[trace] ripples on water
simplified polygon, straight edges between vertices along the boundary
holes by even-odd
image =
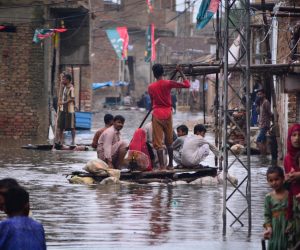
[[[237,222],[233,227],[229,227],[232,216],[227,212],[228,224],[226,237],[222,237],[222,186],[214,187],[203,187],[188,185],[175,186],[159,185],[127,185],[105,186],[95,185],[89,186],[69,184],[65,176],[73,171],[80,170],[88,160],[96,158],[96,152],[60,152],[25,150],[19,148],[2,146],[0,154],[0,163],[1,167],[0,178],[9,177],[15,178],[30,191],[33,218],[43,223],[46,233],[48,249],[143,249],[147,248],[164,249],[235,249],[260,249],[260,240],[262,233],[263,209],[263,202],[265,194],[269,191],[265,178],[266,166],[260,166],[258,157],[252,157],[252,236],[247,238],[247,212],[241,219],[245,226],[241,228]],[[122,111],[127,120],[122,134],[129,140],[144,113]],[[245,200],[237,193],[230,201],[230,206],[234,212],[241,212],[246,207]],[[241,181],[246,173],[239,164],[235,164],[229,171]],[[180,121],[195,120],[195,116],[180,113],[174,116],[174,125],[178,125]],[[77,135],[77,142],[89,143],[93,134],[84,132]],[[98,121],[95,128],[102,126],[103,115],[97,113],[95,117]],[[204,164],[214,165],[214,158],[212,152]],[[208,133],[207,139],[213,141],[213,135]]]

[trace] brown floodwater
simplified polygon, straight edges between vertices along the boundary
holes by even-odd
[[[247,213],[241,217],[244,227],[237,223],[230,227],[233,217],[227,212],[227,234],[223,237],[222,204],[222,186],[202,187],[195,185],[139,185],[135,184],[127,185],[94,185],[88,186],[69,183],[66,177],[73,171],[81,170],[86,162],[97,157],[94,151],[83,152],[61,151],[45,151],[21,149],[22,142],[12,145],[2,142],[0,153],[0,178],[10,177],[18,180],[30,193],[32,216],[43,224],[45,229],[48,249],[200,249],[261,249],[261,243],[263,216],[263,202],[265,194],[269,191],[265,178],[265,174],[267,166],[261,165],[259,157],[253,155],[251,164],[252,192],[252,233],[248,238],[248,230]],[[110,111],[114,114],[122,114],[126,119],[125,126],[122,132],[123,138],[129,141],[134,131],[139,125],[146,113],[138,110],[122,111]],[[79,131],[77,135],[77,143],[90,143],[96,129],[103,126],[103,119],[104,113],[95,113],[92,131]],[[188,122],[192,123],[202,120],[202,113],[186,113],[178,112],[174,116],[174,126]],[[236,213],[241,212],[246,206],[245,200],[237,192],[230,200],[231,210]],[[245,175],[245,171],[240,164],[236,163],[231,167],[229,172],[241,181]],[[203,164],[214,166],[214,159],[212,152]],[[213,143],[214,138],[212,133],[207,133],[207,139]],[[70,140],[70,135],[66,134],[66,141]],[[0,218],[5,218],[3,213]]]

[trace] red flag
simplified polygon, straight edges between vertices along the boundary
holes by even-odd
[[[129,39],[128,30],[127,32],[127,27],[117,27],[117,31],[119,34],[121,39],[123,39],[123,43],[122,56],[123,59],[127,59],[128,49]]]
[[[115,28],[107,29],[106,32],[107,35],[119,59],[127,59],[127,53],[129,40],[129,36],[127,31],[127,27],[117,27]]]
[[[151,56],[151,61],[155,61],[156,59],[156,46],[154,34],[155,32],[155,28],[154,24],[151,24],[151,47],[152,51]]]
[[[0,26],[0,30],[1,30],[5,29],[5,26]]]

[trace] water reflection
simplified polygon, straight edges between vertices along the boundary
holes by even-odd
[[[30,191],[33,217],[42,223],[45,227],[48,249],[145,249],[149,248],[162,249],[225,249],[259,249],[262,230],[263,202],[265,194],[269,191],[265,178],[266,166],[262,166],[257,157],[252,157],[252,219],[253,225],[252,236],[248,238],[247,229],[247,212],[241,219],[246,227],[241,227],[237,224],[230,228],[229,224],[233,221],[233,217],[227,213],[228,222],[226,238],[222,237],[222,186],[204,187],[185,185],[178,186],[156,185],[125,185],[103,186],[97,185],[89,186],[69,184],[65,176],[74,171],[80,170],[88,160],[96,158],[96,152],[37,151],[33,150],[24,150],[15,145],[7,145],[2,143],[0,154],[0,178],[9,177],[17,179]],[[121,113],[126,119],[123,135],[128,141],[145,114],[140,112],[112,111],[113,114]],[[92,132],[80,132],[77,138],[80,143],[89,143],[93,135],[93,131],[102,126],[103,114],[98,113],[95,117],[96,121]],[[237,214],[245,208],[245,200],[237,195],[231,201],[232,210]],[[178,124],[182,121],[197,120],[198,116],[178,112],[174,117],[174,124]],[[229,172],[237,177],[241,182],[245,173],[240,164],[235,163]],[[212,153],[203,164],[214,165],[214,157]],[[214,142],[213,135],[208,132],[207,139]]]
[[[168,241],[168,234],[171,230],[170,225],[172,218],[171,204],[177,206],[175,201],[172,200],[173,190],[170,186],[166,187],[161,186],[156,189],[158,190],[154,190],[153,198],[151,204],[150,216],[149,221],[150,226],[149,245],[159,245],[164,242]],[[164,196],[164,191],[166,193]]]

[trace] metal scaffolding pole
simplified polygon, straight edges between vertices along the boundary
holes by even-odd
[[[248,222],[248,233],[250,236],[251,230],[251,182],[250,159],[250,86],[250,9],[249,0],[225,0],[225,7],[224,23],[223,32],[224,44],[223,67],[223,96],[221,109],[223,118],[221,128],[223,132],[222,139],[223,165],[224,182],[223,187],[223,234],[226,235],[227,224],[233,225],[238,224],[243,227],[246,223],[244,221]],[[247,152],[246,156],[235,154],[229,147],[233,134],[240,134],[244,139],[244,145]],[[233,165],[240,168],[242,172],[242,178],[237,186],[228,179],[228,172]],[[235,46],[239,46],[239,53],[235,53],[231,50],[229,45],[232,41],[236,42]],[[240,111],[245,122],[241,124],[236,121],[236,113]],[[231,72],[232,67],[240,67],[243,65],[241,71]],[[227,218],[228,213],[232,216]]]

